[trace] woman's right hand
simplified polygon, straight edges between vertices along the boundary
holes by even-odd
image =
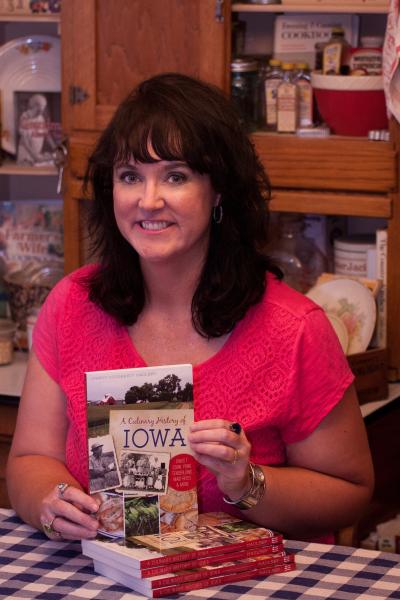
[[[40,520],[43,530],[50,539],[65,539],[69,540],[90,539],[95,537],[99,524],[96,514],[100,504],[93,498],[78,488],[71,485],[59,484],[43,498],[40,510]]]

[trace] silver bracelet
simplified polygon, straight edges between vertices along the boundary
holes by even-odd
[[[241,510],[247,510],[256,506],[260,501],[264,495],[266,490],[266,484],[264,472],[261,466],[249,462],[249,468],[251,483],[250,489],[237,500],[233,501],[226,496],[223,496],[223,501],[228,504],[234,505]]]

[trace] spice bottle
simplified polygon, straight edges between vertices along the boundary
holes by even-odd
[[[313,91],[311,83],[311,78],[308,63],[297,63],[296,68],[297,72],[294,79],[298,89],[298,117],[297,121],[299,127],[310,127],[313,123]]]
[[[277,89],[277,131],[285,133],[295,133],[297,126],[298,94],[298,89],[296,84],[292,78],[292,74],[294,65],[291,63],[282,63],[283,78]]]
[[[354,74],[356,73],[377,76],[382,75],[382,62],[383,56],[382,52],[383,38],[376,36],[362,36],[360,42],[360,47],[352,49],[350,61],[350,74]]]
[[[269,69],[266,74],[264,82],[265,98],[265,128],[274,132],[277,128],[277,89],[283,78],[283,72],[281,68],[281,61],[277,59],[270,59],[269,64]]]
[[[255,60],[244,58],[236,58],[231,64],[231,96],[232,100],[236,106],[243,124],[248,131],[252,131],[256,129],[257,117],[257,86],[258,64]]]
[[[331,37],[326,43],[323,48],[322,69],[323,74],[348,74],[349,70],[351,47],[345,38],[345,33],[343,27],[333,27]]]

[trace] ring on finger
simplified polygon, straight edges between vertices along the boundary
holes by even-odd
[[[52,540],[51,536],[62,537],[61,533],[55,529],[53,525],[55,520],[57,517],[57,515],[55,515],[50,522],[42,522],[42,527],[45,534]]]
[[[231,423],[229,427],[230,431],[231,431],[238,435],[241,433],[242,429],[241,425],[239,423],[235,422],[233,423]]]
[[[234,452],[234,457],[232,461],[231,462],[232,465],[236,464],[236,463],[238,459],[239,453],[237,449],[235,447]]]
[[[57,488],[59,497],[62,499],[64,498],[64,494],[66,490],[69,486],[69,485],[70,484],[61,482],[62,483],[57,484]]]

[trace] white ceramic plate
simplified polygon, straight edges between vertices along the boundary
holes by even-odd
[[[349,335],[346,327],[343,321],[335,314],[330,312],[326,312],[326,316],[327,316],[329,320],[339,339],[340,344],[344,353],[347,354],[348,347],[349,343]]]
[[[325,312],[338,317],[344,324],[347,330],[348,337],[347,355],[365,351],[370,343],[374,330],[376,319],[376,305],[371,291],[357,281],[344,278],[332,280],[312,288],[306,295],[323,308]]]
[[[61,92],[61,79],[60,42],[58,37],[42,35],[33,35],[28,37],[22,37],[14,39],[0,47],[0,84],[2,119],[2,148],[12,154],[16,154],[16,135],[15,126],[14,91],[41,92]]]

